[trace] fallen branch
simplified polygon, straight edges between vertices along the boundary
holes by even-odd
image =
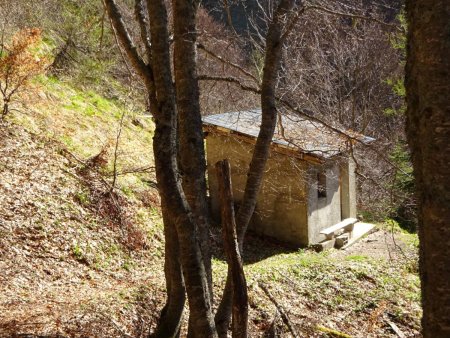
[[[125,169],[121,171],[116,173],[117,176],[121,176],[123,175],[141,173],[148,172],[152,172],[156,169],[155,168],[154,166],[143,166],[141,167],[132,168],[128,169]],[[107,175],[111,177],[115,174],[111,173]]]
[[[79,163],[83,165],[84,166],[89,168],[91,172],[95,173],[96,176],[104,185],[106,187],[111,191],[113,190],[112,187],[108,181],[106,181],[102,174],[95,168],[97,166],[96,165],[92,163],[95,162],[98,157],[104,152],[104,148],[101,150],[99,154],[95,155],[90,158],[86,160],[81,159],[77,157],[74,153],[70,152],[67,148],[63,147],[61,149],[61,154],[65,157],[70,161],[64,154],[65,153],[69,155]]]
[[[318,325],[316,328],[320,331],[331,335],[331,336],[339,338],[351,338],[351,336],[349,335],[336,330],[332,329],[322,326]]]
[[[277,322],[279,314],[279,311],[277,310],[276,309],[273,320],[269,328],[266,333],[265,337],[271,338],[275,338],[278,336],[277,331]]]
[[[405,334],[399,329],[397,325],[389,320],[387,320],[387,322],[392,329],[397,335],[398,337],[402,338],[406,338]]]
[[[265,285],[259,282],[259,286],[275,306],[280,314],[283,321],[286,325],[292,334],[294,338],[298,338],[300,337],[296,331],[285,310],[284,309],[273,296]]]

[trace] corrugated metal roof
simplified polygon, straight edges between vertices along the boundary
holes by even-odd
[[[294,115],[280,115],[281,119],[277,124],[273,139],[274,143],[298,152],[306,153],[325,158],[329,158],[345,151],[348,150],[348,139],[344,136],[336,132],[331,130],[322,124],[305,118]],[[248,136],[257,137],[261,123],[261,109],[254,109],[254,110],[231,112],[206,116],[203,119],[204,125],[217,127],[243,134]],[[347,132],[352,136],[358,138],[367,144],[375,139],[352,132]]]

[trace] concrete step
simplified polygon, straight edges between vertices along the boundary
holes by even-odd
[[[335,238],[331,238],[333,239],[327,239],[314,245],[313,244],[313,248],[318,252],[321,252],[325,250],[328,250],[334,248],[335,244]]]
[[[358,241],[365,236],[369,234],[374,231],[376,227],[375,226],[374,224],[360,222],[356,222],[358,223],[355,223],[349,240],[347,244],[342,247],[342,249],[345,249],[349,247]]]
[[[347,244],[350,238],[350,233],[348,232],[343,234],[342,234],[336,237],[335,246],[336,249],[340,249],[341,248]]]

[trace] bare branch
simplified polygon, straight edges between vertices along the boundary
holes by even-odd
[[[280,40],[283,43],[289,35],[294,28],[296,24],[302,15],[303,14],[304,14],[307,8],[303,6],[298,10],[296,14],[287,27]]]
[[[249,77],[259,86],[259,82],[257,78],[252,74],[240,66],[230,61],[223,58],[222,56],[218,55],[204,46],[203,44],[199,43],[198,45],[197,43],[197,48],[204,51],[207,54],[220,61],[221,62],[234,68],[241,72],[243,74]]]
[[[117,176],[121,176],[129,174],[146,173],[150,172],[154,172],[155,168],[154,166],[140,166],[142,167],[137,167],[133,168],[125,169],[121,171],[116,173]],[[108,175],[111,176],[115,174],[113,174]]]
[[[384,26],[394,28],[400,31],[402,31],[401,27],[395,24],[386,23],[379,19],[367,16],[355,14],[346,13],[332,10],[321,6],[312,5],[314,6],[308,6],[304,9],[306,10],[314,10],[327,13],[328,14],[341,16],[365,20],[372,21]]]
[[[376,18],[371,17],[367,16],[347,13],[332,10],[328,8],[320,6],[314,5],[309,6],[304,6],[299,9],[289,24],[284,33],[280,41],[284,41],[292,31],[300,18],[305,12],[312,10],[323,12],[328,14],[347,17],[375,22],[381,25],[397,29],[397,30],[402,31],[401,26],[384,22]]]
[[[119,40],[129,59],[132,65],[147,85],[149,85],[152,79],[151,70],[150,66],[146,64],[139,54],[137,48],[134,44],[130,35],[125,25],[121,14],[115,0],[103,0],[106,9],[111,20],[112,26],[116,32]]]
[[[218,81],[232,83],[239,86],[242,90],[247,91],[253,92],[253,93],[258,95],[262,94],[260,89],[245,85],[238,78],[232,77],[224,77],[220,76],[204,75],[199,75],[198,78],[199,81]]]
[[[149,64],[151,61],[151,57],[152,53],[151,51],[150,34],[148,28],[148,19],[146,14],[144,10],[144,4],[143,0],[135,0],[135,12],[136,20],[138,21],[140,29],[141,38],[144,44],[147,55],[148,61]]]
[[[223,2],[224,6],[224,9],[227,15],[227,18],[228,24],[231,28],[235,36],[239,36],[238,35],[236,31],[232,22],[232,20],[230,8],[228,0],[224,0]]]

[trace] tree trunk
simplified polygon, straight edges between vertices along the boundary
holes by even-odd
[[[216,163],[217,176],[219,187],[219,193],[221,204],[221,214],[223,234],[224,246],[228,264],[231,273],[232,295],[233,300],[232,309],[232,338],[246,338],[248,326],[248,303],[247,286],[241,257],[237,237],[231,179],[230,165],[227,159]]]
[[[188,202],[194,215],[198,228],[198,234],[200,241],[200,247],[207,276],[208,286],[211,302],[213,299],[212,280],[211,257],[209,241],[209,212],[206,198],[207,194],[205,173],[206,165],[202,124],[199,101],[199,90],[196,66],[196,19],[197,1],[173,0],[172,4],[174,19],[174,70],[178,116],[178,126],[180,170],[182,176],[183,188]],[[191,316],[189,322],[188,337],[196,337],[194,327]]]
[[[170,206],[162,206],[166,241],[165,246],[165,273],[167,289],[167,301],[161,313],[160,321],[156,330],[152,336],[155,337],[177,337],[179,333],[184,305],[185,299],[185,293],[179,258],[178,240],[174,224],[166,211]],[[136,71],[140,76],[145,84],[149,95],[150,111],[153,116],[160,116],[160,108],[157,101],[153,72],[150,64],[146,64],[140,56],[128,32],[116,3],[114,0],[104,0],[104,4],[119,41],[126,53],[128,58]],[[149,41],[148,29],[144,11],[143,0],[136,0],[136,15],[140,27],[142,39],[147,42],[146,47],[147,56],[150,61],[151,58],[151,51]],[[166,136],[175,142],[176,128],[169,123],[169,131]]]
[[[173,0],[174,30],[174,65],[178,118],[179,149],[180,157],[180,169],[183,181],[183,188],[198,225],[199,237],[206,271],[208,275],[208,282],[211,298],[212,292],[211,255],[209,248],[209,214],[206,196],[207,192],[205,175],[206,171],[206,165],[202,124],[199,101],[199,90],[196,66],[196,17],[197,1]]]
[[[148,14],[145,18],[143,0],[136,0],[136,15],[143,41],[145,45],[149,63],[145,63],[129,35],[115,0],[104,0],[105,6],[119,40],[134,68],[144,81],[150,96],[150,109],[155,119],[155,130],[153,142],[156,176],[161,197],[166,236],[176,230],[179,252],[165,251],[166,279],[168,293],[168,301],[163,312],[163,320],[155,333],[162,332],[178,335],[177,329],[181,316],[180,307],[182,299],[180,294],[183,287],[180,271],[182,272],[188,297],[192,327],[197,337],[217,337],[211,309],[211,301],[206,272],[198,236],[198,227],[196,221],[200,217],[193,214],[183,190],[179,173],[177,159],[177,111],[174,86],[172,82],[167,15],[164,0],[147,0]],[[180,81],[192,80],[196,83],[195,64],[186,72],[176,73]],[[191,160],[201,162],[196,170],[200,171],[204,158],[202,142],[201,147]],[[176,250],[175,238],[169,236],[166,250]],[[188,95],[187,87],[193,83],[180,84],[180,97]],[[191,113],[186,107],[189,103],[185,97],[180,106],[184,114]],[[186,47],[188,52],[195,39],[182,46],[181,51]],[[199,117],[194,114],[191,126],[196,126]],[[183,12],[174,15],[175,21],[184,19],[179,17]],[[201,127],[195,130],[194,135],[198,136],[201,131]],[[177,61],[177,68],[188,66]],[[146,22],[147,16],[150,23],[149,31]],[[195,59],[188,58],[189,62],[195,63]],[[171,328],[166,331],[165,324]],[[181,271],[178,263],[181,262]]]
[[[167,299],[166,303],[161,313],[157,328],[153,334],[149,337],[156,338],[167,338],[178,337],[180,332],[181,322],[185,301],[185,291],[184,284],[179,257],[179,245],[175,227],[168,216],[163,216],[164,222],[165,248],[165,252],[170,254],[165,254],[165,264],[164,268],[166,277]]]
[[[5,100],[2,110],[1,119],[3,120],[8,113],[9,109],[8,101],[7,103]]]
[[[409,26],[406,72],[407,108],[407,135],[411,149],[419,208],[418,214],[420,247],[420,270],[423,312],[422,324],[424,338],[450,337],[450,207],[450,145],[450,103],[449,99],[450,85],[450,4],[448,0],[409,0],[406,7]]]
[[[266,42],[265,59],[261,92],[262,121],[259,134],[257,139],[249,169],[243,200],[238,211],[236,219],[238,241],[241,253],[242,251],[244,238],[250,219],[255,209],[257,196],[262,182],[265,165],[269,156],[270,147],[277,121],[277,113],[275,97],[275,91],[281,64],[283,43],[281,42],[283,22],[286,16],[293,7],[295,0],[282,0],[277,8],[272,21],[269,26]],[[230,269],[228,271],[227,281],[220,304],[215,317],[216,326],[220,337],[226,337],[227,332],[229,325],[232,306],[232,287]]]
[[[157,106],[156,94],[154,81],[153,72],[150,64],[146,64],[140,56],[137,48],[133,42],[125,25],[117,4],[115,0],[103,0],[105,8],[111,21],[113,28],[117,35],[118,39],[126,54],[131,64],[143,81],[149,93],[150,109],[153,114],[158,112],[159,110]],[[144,0],[134,0],[141,3]]]
[[[150,23],[150,32],[152,37],[158,37],[152,39],[152,69],[159,69],[154,74],[156,93],[159,111],[155,116],[155,133],[153,141],[156,174],[163,207],[169,219],[174,221],[178,237],[182,269],[186,287],[193,329],[197,337],[217,337],[211,310],[211,303],[208,288],[207,277],[197,236],[197,227],[194,216],[191,211],[181,185],[177,163],[177,145],[175,125],[177,116],[176,112],[175,93],[172,81],[172,77],[170,64],[169,39],[166,8],[163,0],[147,0]]]

